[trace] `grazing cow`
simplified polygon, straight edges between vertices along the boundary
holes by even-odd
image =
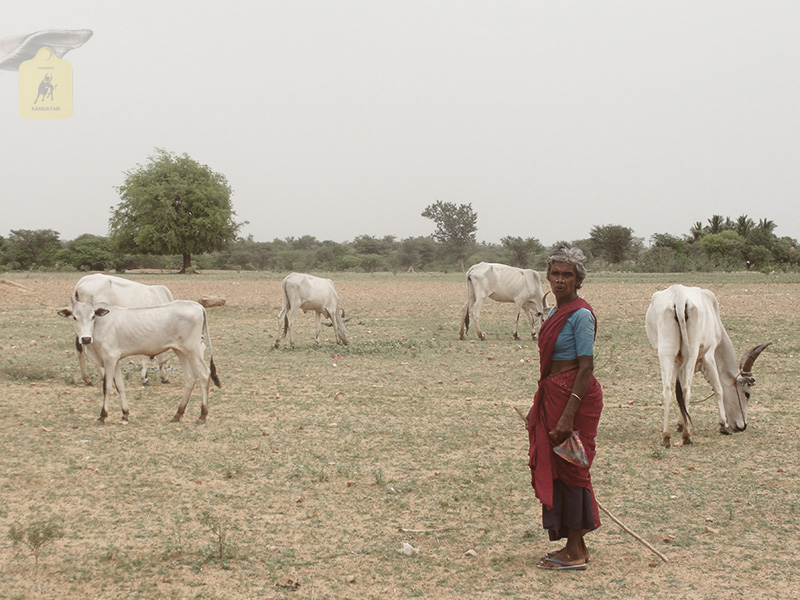
[[[96,304],[103,303],[128,308],[133,308],[165,304],[173,301],[173,295],[165,285],[147,285],[120,277],[110,276],[100,273],[94,273],[81,278],[76,285],[72,297],[72,301],[87,301]],[[76,344],[81,372],[83,380],[87,385],[91,384],[87,371],[83,349],[77,337]],[[169,358],[163,355],[159,359],[159,369],[162,383],[169,383],[169,378],[166,369],[166,363]],[[143,385],[149,384],[148,373],[148,358],[143,358],[142,363],[141,379]]]
[[[196,381],[201,381],[202,405],[198,423],[204,423],[208,412],[209,378],[220,388],[213,357],[206,311],[198,302],[178,300],[167,304],[151,307],[129,308],[117,307],[104,303],[96,305],[90,302],[74,301],[71,308],[58,311],[61,317],[72,317],[75,332],[89,357],[103,369],[103,405],[98,422],[103,423],[108,414],[108,398],[114,384],[119,392],[123,422],[127,422],[129,414],[120,360],[133,355],[155,356],[172,349],[179,358],[184,377],[184,396],[172,421],[180,421]],[[205,345],[203,341],[204,335],[210,350],[210,368],[204,361]]]
[[[535,321],[537,317],[543,321],[547,309],[544,298],[540,275],[536,270],[523,269],[502,264],[481,262],[470,267],[467,273],[467,301],[462,310],[461,318],[460,339],[464,340],[469,328],[469,310],[474,303],[475,328],[479,339],[485,340],[486,336],[480,327],[479,320],[481,308],[487,297],[499,302],[513,302],[515,306],[515,321],[513,339],[519,339],[517,331],[520,312],[524,310],[530,322],[532,339],[536,339]]]
[[[676,284],[653,294],[645,318],[646,333],[653,348],[657,350],[661,371],[664,412],[663,445],[670,447],[669,408],[672,394],[671,387],[675,381],[675,393],[680,412],[679,430],[682,430],[683,444],[691,444],[691,421],[687,409],[691,396],[691,384],[694,373],[699,370],[711,386],[717,398],[721,433],[727,434],[744,430],[747,426],[747,407],[755,381],[752,375],[752,367],[757,357],[771,342],[754,346],[738,364],[732,343],[721,320],[718,301],[710,290]]]
[[[337,343],[347,345],[348,341],[345,314],[343,309],[339,313],[339,297],[331,280],[301,273],[291,273],[285,277],[282,283],[282,308],[278,317],[278,336],[275,342],[275,348],[279,347],[280,340],[288,334],[290,343],[294,346],[294,337],[293,324],[297,310],[301,308],[304,312],[316,311],[316,342],[319,343],[321,320],[322,314],[330,319],[334,329]]]

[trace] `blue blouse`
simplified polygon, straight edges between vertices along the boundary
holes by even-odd
[[[581,356],[593,356],[593,345],[595,333],[595,321],[591,312],[585,308],[580,308],[572,313],[567,319],[556,342],[552,356],[552,360],[571,360]]]

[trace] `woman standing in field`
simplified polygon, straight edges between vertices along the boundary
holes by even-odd
[[[535,494],[543,506],[543,527],[549,530],[550,541],[566,538],[566,546],[542,557],[537,566],[555,570],[585,570],[590,557],[584,541],[584,534],[600,526],[598,506],[593,493],[589,469],[595,454],[595,438],[603,403],[601,388],[593,373],[593,347],[596,331],[596,320],[590,305],[577,294],[586,275],[585,257],[580,249],[565,245],[558,248],[548,259],[546,276],[557,303],[540,330],[539,345],[541,368],[539,386],[527,418],[529,435],[529,462]],[[575,431],[585,453],[583,464],[573,456],[566,459],[554,449],[572,437]]]

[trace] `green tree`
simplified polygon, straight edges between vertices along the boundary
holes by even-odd
[[[66,243],[66,248],[58,255],[59,259],[69,264],[77,270],[103,271],[114,267],[114,258],[108,238],[89,234],[83,234],[74,240]]]
[[[535,238],[526,238],[507,236],[501,239],[501,241],[506,253],[509,257],[508,264],[522,268],[532,268],[533,263],[535,256],[545,250],[544,246]]]
[[[653,234],[651,237],[651,246],[655,248],[669,248],[678,253],[683,253],[687,252],[687,242],[675,236],[668,234]]]
[[[62,248],[59,238],[59,233],[53,230],[11,230],[8,240],[9,253],[19,269],[28,269],[36,267],[54,267],[56,256]]]
[[[469,254],[476,241],[477,221],[477,215],[473,210],[470,203],[458,205],[448,202],[436,201],[435,203],[426,207],[421,216],[433,220],[436,226],[433,236],[435,240],[443,244],[446,248],[449,254],[459,262],[464,271],[464,261]]]
[[[691,242],[695,242],[702,238],[706,233],[706,229],[703,225],[702,222],[698,221],[693,224],[690,230],[690,238]]]
[[[158,148],[145,165],[127,172],[125,182],[117,188],[122,202],[114,208],[110,222],[110,236],[115,249],[122,252],[162,255],[182,255],[183,261],[182,274],[191,268],[191,254],[223,250],[235,241],[238,230],[244,223],[235,223],[231,200],[232,191],[224,175],[212,171],[208,166],[200,164],[185,154],[180,156]]]
[[[699,241],[706,255],[718,265],[724,267],[736,267],[744,264],[746,259],[744,257],[745,241],[734,231],[722,231],[719,233],[712,233],[705,236]]]
[[[737,220],[734,227],[734,231],[741,237],[746,239],[756,224],[746,215],[741,215]]]
[[[618,225],[607,225],[605,226],[594,226],[590,232],[590,239],[592,250],[595,255],[603,258],[613,264],[619,264],[628,258],[633,254],[634,246],[633,229]]]
[[[717,234],[722,232],[726,230],[726,219],[720,215],[713,215],[708,221],[707,234]],[[727,220],[729,223],[730,219]]]

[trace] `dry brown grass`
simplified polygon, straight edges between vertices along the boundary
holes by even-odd
[[[180,372],[169,386],[138,387],[136,364],[127,365],[131,425],[121,426],[116,404],[106,426],[94,425],[100,409],[100,388],[80,385],[70,324],[54,314],[67,301],[78,275],[3,275],[0,298],[0,598],[549,598],[800,598],[800,480],[797,400],[800,285],[756,274],[698,281],[715,291],[737,351],[768,338],[775,342],[756,364],[758,387],[747,432],[720,437],[714,400],[692,406],[697,431],[694,446],[661,449],[658,363],[644,336],[643,317],[651,293],[668,285],[665,277],[593,276],[582,291],[600,316],[597,369],[607,397],[593,474],[603,504],[670,558],[665,565],[608,520],[587,539],[594,557],[587,573],[547,573],[534,568],[538,558],[552,547],[539,527],[539,509],[528,483],[525,432],[512,408],[528,409],[539,370],[535,343],[511,341],[510,306],[488,303],[483,320],[489,340],[457,340],[464,286],[460,275],[334,276],[350,321],[351,346],[313,345],[313,317],[300,315],[295,349],[273,350],[280,304],[280,275],[221,273],[194,276],[134,275],[140,281],[166,283],[177,297],[225,296],[226,307],[210,309],[211,334],[223,388],[212,390],[208,424],[192,424],[200,405],[196,390],[183,424],[169,423],[180,396]],[[58,519],[67,534],[43,551],[35,576],[32,555],[10,544],[8,528],[46,518]],[[695,398],[706,396],[710,388],[697,375]],[[404,541],[420,549],[411,557],[396,552]]]

